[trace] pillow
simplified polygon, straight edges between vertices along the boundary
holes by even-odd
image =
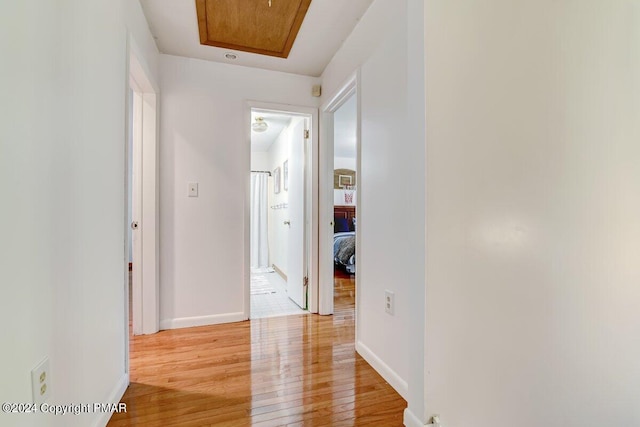
[[[347,218],[334,218],[334,232],[346,232],[350,231],[349,222]]]

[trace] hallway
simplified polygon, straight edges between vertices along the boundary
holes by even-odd
[[[131,384],[122,400],[127,404],[127,413],[114,414],[109,426],[278,426],[282,425],[347,426],[401,426],[405,402],[354,350],[354,281],[346,277],[335,279],[336,296],[334,316],[300,315],[267,318],[228,324],[162,331],[158,334],[133,337],[131,347]]]

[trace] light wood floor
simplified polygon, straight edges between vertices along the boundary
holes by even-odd
[[[165,331],[152,335],[132,337],[131,346],[131,384],[121,401],[127,403],[127,413],[114,414],[108,425],[112,427],[129,426],[161,427],[180,426],[402,426],[402,414],[406,403],[354,350],[354,282],[345,275],[335,280],[335,312],[334,316],[299,315],[262,319],[236,323]]]

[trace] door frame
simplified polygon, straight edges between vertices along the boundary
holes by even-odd
[[[246,164],[244,222],[244,316],[245,320],[250,318],[250,184],[251,158],[251,113],[253,109],[295,116],[303,116],[311,119],[309,161],[305,168],[306,189],[305,204],[305,245],[307,249],[307,276],[309,280],[308,291],[308,312],[317,313],[319,301],[318,274],[318,147],[319,139],[318,108],[260,101],[246,100],[244,107],[244,131],[247,150]]]
[[[129,242],[131,231],[131,225],[128,220],[129,200],[128,196],[129,176],[129,138],[132,138],[133,150],[141,153],[137,171],[140,179],[139,192],[137,196],[141,212],[132,221],[139,221],[140,266],[141,279],[132,290],[132,325],[134,334],[151,334],[159,331],[159,226],[158,123],[158,86],[150,79],[143,62],[138,59],[143,57],[129,33],[127,49],[126,121],[125,156],[125,254],[124,265],[128,266],[130,257],[129,250]],[[125,268],[125,338],[127,371],[129,355],[129,315],[128,268]],[[140,129],[134,133],[134,119],[132,115],[137,112]],[[133,108],[134,97],[139,103],[139,108]],[[133,92],[133,96],[129,96],[129,91]]]
[[[321,114],[322,126],[320,142],[322,148],[320,152],[319,209],[320,224],[319,239],[319,314],[324,315],[334,314],[334,276],[333,243],[334,232],[333,223],[334,194],[333,190],[334,158],[334,113],[352,96],[356,96],[356,157],[356,182],[358,187],[356,193],[356,211],[359,226],[361,222],[360,198],[362,193],[361,188],[361,128],[360,71],[358,70],[349,77],[321,106]],[[356,271],[355,286],[355,296],[356,343],[358,337],[359,313],[358,309],[360,296],[359,287],[359,275]],[[360,241],[361,233],[356,232],[356,269],[359,264],[362,248]]]

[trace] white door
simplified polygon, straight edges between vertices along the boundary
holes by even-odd
[[[132,146],[132,168],[131,172],[132,176],[132,196],[131,200],[132,206],[132,221],[130,225],[131,229],[132,243],[132,300],[131,304],[132,310],[132,322],[133,332],[135,335],[142,334],[142,255],[141,232],[142,200],[141,202],[142,182],[141,176],[142,164],[142,95],[134,91],[133,96],[132,129],[133,127]]]
[[[297,122],[292,129],[292,137],[289,145],[288,168],[288,204],[289,224],[288,260],[287,291],[289,298],[302,308],[306,309],[307,301],[305,278],[306,267],[305,234],[305,149],[306,142],[305,135],[305,118],[295,118]]]

